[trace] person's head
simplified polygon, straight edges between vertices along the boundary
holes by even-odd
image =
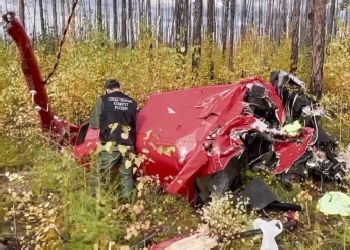
[[[121,91],[121,87],[120,82],[114,79],[110,79],[105,82],[105,90],[107,94],[108,94],[116,92]]]

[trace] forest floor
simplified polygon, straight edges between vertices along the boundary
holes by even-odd
[[[72,249],[127,249],[142,248],[148,238],[155,243],[181,236],[186,236],[199,229],[206,222],[203,215],[204,209],[210,210],[210,205],[203,208],[194,208],[181,198],[165,194],[160,190],[155,178],[143,178],[138,185],[138,195],[131,204],[123,204],[115,192],[106,192],[97,199],[92,197],[88,185],[89,174],[73,162],[68,152],[59,152],[45,147],[30,150],[21,154],[15,148],[2,146],[6,161],[1,163],[0,172],[0,189],[2,193],[0,203],[0,241],[15,244],[17,239],[23,246],[31,246],[37,249],[55,249],[59,248]],[[247,171],[245,177],[247,181],[259,176],[264,178],[266,182],[283,201],[300,204],[303,208],[299,215],[299,225],[292,231],[285,231],[276,239],[281,249],[348,249],[350,245],[350,219],[339,216],[327,216],[317,210],[318,199],[327,191],[347,191],[342,187],[333,183],[316,183],[309,180],[303,183],[298,183],[287,190],[276,177],[266,173],[254,173]],[[238,210],[225,210],[225,200],[211,205],[216,207],[216,220],[230,228],[220,227],[227,236],[252,228],[252,221],[259,217],[269,220],[274,219],[284,220],[283,212],[274,212],[248,213],[235,216],[236,220],[227,224],[225,220],[227,211],[240,214]],[[235,249],[258,249],[261,243],[261,236],[256,236],[225,242],[226,246]]]

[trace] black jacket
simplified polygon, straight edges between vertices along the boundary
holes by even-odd
[[[137,104],[134,100],[127,95],[121,92],[116,92],[102,96],[101,95],[102,105],[102,113],[100,119],[100,138],[102,143],[110,141],[116,142],[118,144],[126,145],[135,147],[136,134],[136,126]]]

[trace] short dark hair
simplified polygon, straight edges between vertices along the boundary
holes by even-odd
[[[114,79],[110,79],[106,81],[105,84],[105,89],[111,89],[120,88],[120,82]]]

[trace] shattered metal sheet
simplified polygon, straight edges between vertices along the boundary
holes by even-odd
[[[286,118],[282,100],[274,86],[270,83],[260,78],[255,78],[242,81],[238,84],[223,85],[203,87],[152,95],[138,116],[138,132],[137,147],[151,159],[144,168],[146,173],[150,175],[159,175],[166,184],[169,193],[179,193],[193,199],[194,189],[194,181],[198,176],[209,175],[224,169],[232,158],[241,156],[245,150],[242,134],[248,131],[265,129],[265,133],[280,133],[280,129],[285,122]],[[313,129],[305,128],[300,138],[274,142],[274,148],[279,159],[273,173],[281,173],[286,171],[305,153],[313,135]],[[263,118],[255,116],[247,111],[249,104],[244,101],[246,95],[253,86],[259,86],[265,89],[264,97],[275,108],[275,117],[279,124],[278,128],[270,128],[268,124]],[[174,177],[170,182],[166,181],[168,176]]]

